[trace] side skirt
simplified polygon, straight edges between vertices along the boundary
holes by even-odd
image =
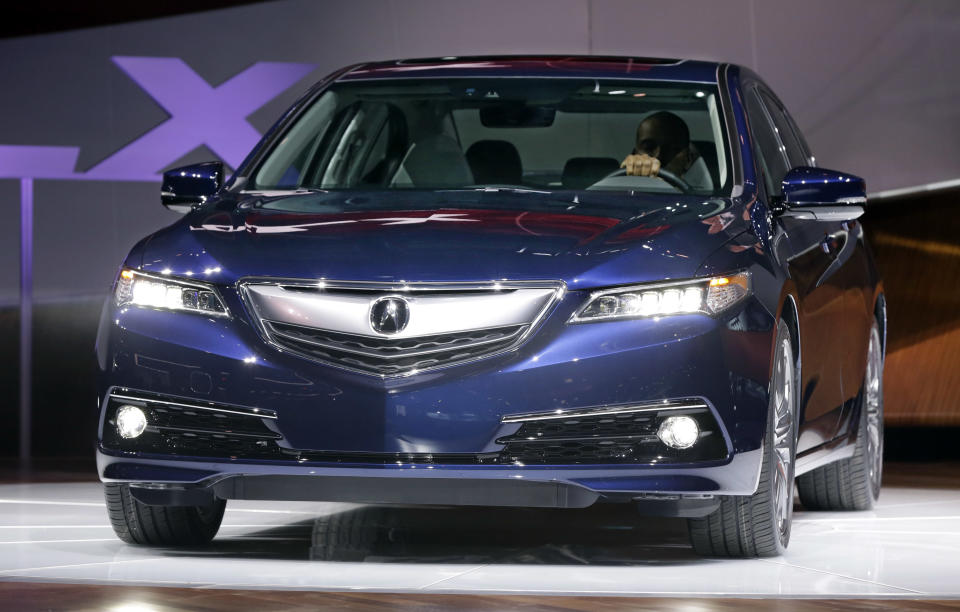
[[[798,454],[795,469],[795,477],[835,461],[851,457],[855,449],[854,440],[850,435],[845,435]]]

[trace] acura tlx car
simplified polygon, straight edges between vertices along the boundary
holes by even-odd
[[[198,164],[165,172],[161,198],[183,218],[138,242],[124,262],[103,312],[96,348],[99,366],[98,466],[115,532],[125,542],[157,546],[196,545],[216,536],[227,500],[306,500],[366,503],[580,508],[599,502],[633,504],[639,514],[687,517],[694,550],[713,556],[763,556],[781,554],[789,542],[796,479],[801,503],[808,509],[869,509],[879,494],[882,466],[882,372],[886,326],[883,290],[859,222],[866,200],[863,179],[820,167],[784,106],[758,76],[740,66],[693,61],[588,56],[443,58],[362,64],[339,70],[311,89],[282,117],[229,179],[221,163]]]

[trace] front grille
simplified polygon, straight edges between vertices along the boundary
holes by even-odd
[[[539,420],[524,422],[521,428],[512,438],[558,439],[599,437],[638,436],[655,437],[657,425],[656,412],[640,411],[606,415],[579,416],[562,419]]]
[[[527,326],[519,325],[401,339],[381,338],[348,334],[272,321],[264,321],[276,343],[283,347],[318,360],[329,362],[372,373],[388,376],[479,358],[511,347],[522,335]]]
[[[490,281],[466,283],[332,281],[328,279],[317,281],[271,279],[245,279],[240,284],[240,294],[265,338],[280,349],[314,361],[381,377],[402,376],[500,354],[518,347],[536,328],[564,293],[564,283],[557,281]],[[374,311],[388,298],[393,309],[389,319],[380,318],[374,323]]]
[[[556,418],[548,414],[537,416],[525,421],[514,434],[498,439],[497,443],[505,445],[499,456],[504,463],[542,464],[634,463],[641,464],[719,460],[727,457],[727,448],[715,418],[706,406],[700,403],[686,408],[681,404],[663,408],[639,407],[633,411],[629,409],[588,411],[583,414],[573,414]],[[689,415],[696,420],[700,429],[700,439],[692,448],[679,450],[668,447],[655,435],[665,417],[679,414]]]

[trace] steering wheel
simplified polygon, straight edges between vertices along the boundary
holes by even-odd
[[[654,178],[660,178],[686,195],[691,192],[693,188],[691,185],[675,174],[662,168],[661,168],[657,174],[652,176]],[[620,168],[602,178],[601,181],[618,176],[626,176],[626,168]]]

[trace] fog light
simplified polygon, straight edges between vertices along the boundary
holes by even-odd
[[[689,416],[671,416],[664,420],[660,426],[657,433],[658,438],[665,444],[670,447],[676,449],[685,449],[690,447],[695,444],[699,436],[699,428],[695,419]]]
[[[123,405],[118,410],[116,414],[116,424],[118,432],[122,438],[129,439],[135,438],[141,435],[145,429],[147,424],[146,416],[143,410],[135,406],[127,405]]]

